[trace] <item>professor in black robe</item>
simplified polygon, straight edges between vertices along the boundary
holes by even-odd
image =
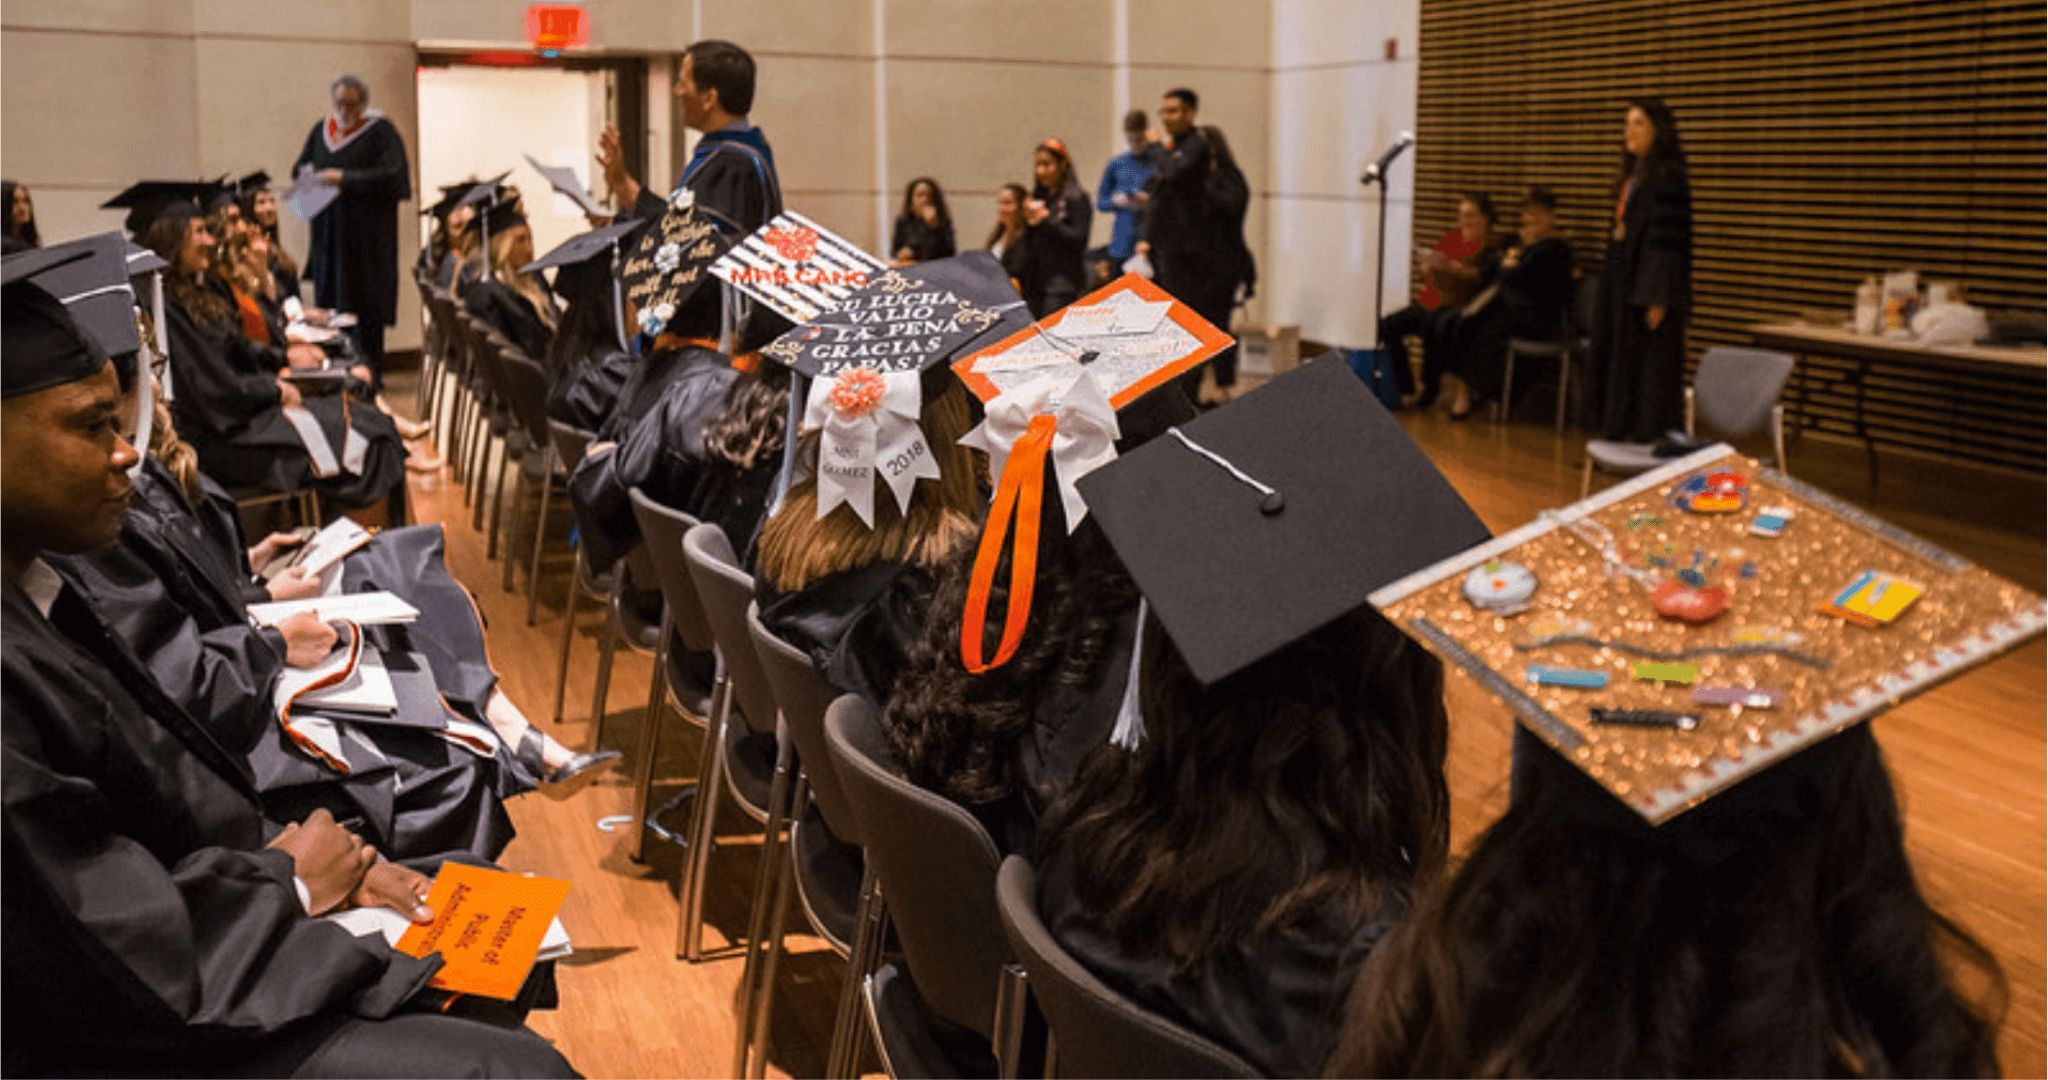
[[[1692,221],[1688,170],[1672,113],[1654,98],[1631,101],[1629,143],[1618,184],[1610,236],[1598,288],[1598,313],[1592,332],[1585,392],[1587,424],[1603,439],[1647,444],[1683,426],[1684,365],[1691,300]]]
[[[529,1031],[426,1012],[401,1016],[438,967],[308,915],[336,903],[381,902],[364,889],[406,874],[386,864],[348,874],[346,858],[305,846],[306,836],[335,837],[332,821],[310,821],[288,834],[263,819],[248,772],[183,710],[165,698],[142,667],[60,584],[42,556],[91,552],[113,542],[128,502],[135,452],[121,436],[114,368],[52,297],[31,285],[12,283],[0,299],[0,589],[6,631],[0,650],[0,1021],[6,1028],[4,1072],[104,1072],[213,1075],[574,1075],[567,1062]]]
[[[398,274],[398,204],[411,198],[410,175],[403,140],[393,123],[377,110],[367,108],[368,90],[356,76],[343,75],[332,86],[333,112],[314,125],[293,168],[293,175],[310,168],[324,181],[340,188],[339,196],[310,222],[311,246],[304,274],[315,282],[315,305],[356,314],[358,321],[352,332],[365,359],[381,382],[385,328],[396,321]]]

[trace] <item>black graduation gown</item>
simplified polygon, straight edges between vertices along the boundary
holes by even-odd
[[[303,396],[304,407],[317,419],[339,461],[347,427],[351,426],[369,441],[360,475],[341,470],[327,478],[313,478],[311,460],[297,433],[282,414],[276,377],[287,364],[283,349],[256,343],[244,336],[230,296],[222,292],[230,314],[218,320],[200,323],[172,296],[166,306],[174,389],[173,412],[180,434],[197,449],[205,473],[237,492],[281,492],[310,486],[345,507],[364,507],[403,492],[405,447],[390,418],[373,407],[333,394]]]
[[[550,386],[548,409],[551,418],[585,432],[597,433],[611,414],[639,361],[633,354],[615,349],[604,349],[597,355],[586,359],[572,371],[556,378]]]
[[[934,228],[916,215],[904,215],[897,218],[894,224],[889,255],[892,260],[908,249],[912,261],[921,262],[950,257],[957,253],[954,229],[951,221],[944,221]]]
[[[1492,283],[1499,287],[1494,299],[1474,315],[1451,320],[1446,324],[1454,341],[1451,346],[1457,356],[1456,369],[1481,399],[1495,398],[1500,393],[1507,340],[1511,337],[1554,342],[1562,325],[1574,286],[1572,275],[1575,257],[1568,239],[1552,235],[1520,250],[1512,267],[1502,257],[1491,259]]]
[[[516,346],[529,358],[539,361],[546,356],[553,334],[529,300],[511,288],[495,280],[482,280],[471,286],[463,293],[462,302],[465,308]]]
[[[660,403],[669,385],[691,370],[707,367],[730,367],[731,359],[715,349],[697,345],[686,345],[679,348],[651,352],[638,357],[616,399],[615,405],[598,430],[599,439],[616,442],[622,440],[642,419]]]
[[[1207,264],[1216,231],[1209,220],[1212,212],[1208,196],[1209,150],[1205,139],[1196,131],[1190,131],[1163,154],[1149,187],[1144,239],[1149,242],[1159,284],[1177,297],[1192,303],[1190,296],[1211,276]]]
[[[930,612],[935,577],[929,569],[895,561],[879,561],[866,566],[833,574],[791,594],[778,591],[764,578],[757,578],[756,595],[762,627],[810,656],[815,667],[837,692],[858,694],[879,707],[885,705]]]
[[[722,214],[736,225],[741,236],[752,234],[784,210],[778,174],[766,136],[757,126],[738,131],[720,130],[703,134],[678,186],[690,189],[699,205]],[[794,325],[763,305],[746,302],[746,314],[737,328],[738,351],[756,350]],[[643,188],[630,216],[642,219],[657,217],[665,211],[666,201],[658,194]]]
[[[343,175],[339,196],[310,222],[311,244],[303,275],[315,282],[315,303],[320,307],[355,313],[362,322],[388,326],[395,323],[397,307],[398,251],[398,203],[411,198],[410,177],[403,140],[389,118],[373,117],[359,133],[338,148],[329,148],[324,133],[326,117],[314,124],[292,169],[293,176],[308,165],[315,170],[340,169]]]
[[[1056,845],[1042,865],[1038,902],[1047,927],[1064,948],[1100,979],[1145,1007],[1201,1033],[1238,1053],[1267,1076],[1319,1076],[1343,1021],[1343,1006],[1360,968],[1376,944],[1393,926],[1399,913],[1389,912],[1360,928],[1332,915],[1292,934],[1273,933],[1219,943],[1194,970],[1176,973],[1162,955],[1135,954],[1124,949],[1094,913],[1083,906],[1073,889],[1075,869],[1069,850]]]
[[[1077,185],[1057,194],[1037,187],[1031,197],[1045,202],[1049,215],[1039,224],[1026,226],[1020,243],[1024,249],[1021,293],[1034,318],[1041,318],[1077,299],[1083,292],[1086,279],[1084,261],[1093,214],[1091,200]]]
[[[1690,305],[1692,231],[1688,174],[1682,166],[1672,166],[1646,177],[1628,192],[1618,239],[1610,238],[1598,288],[1598,305],[1585,383],[1587,423],[1605,439],[1652,443],[1666,431],[1683,428],[1684,343]],[[1667,313],[1657,330],[1651,331],[1644,322],[1648,307],[1663,306]]]
[[[16,583],[0,585],[7,632],[0,649],[0,732],[4,732],[4,909],[0,930],[8,1070],[109,1067],[162,1071],[218,1047],[279,1032],[295,1021],[327,1014],[387,1017],[423,986],[439,961],[414,959],[305,915],[296,894],[290,856],[262,847],[268,834],[250,777],[233,757],[158,692],[139,666],[96,630],[76,598],[59,597],[51,616],[93,647],[89,654],[41,614]]]
[[[722,413],[728,395],[740,376],[733,369],[708,366],[691,370],[670,384],[662,400],[609,451],[584,458],[570,478],[570,494],[585,555],[594,570],[602,573],[639,543],[641,535],[628,492],[635,486],[656,502],[722,528],[735,551],[746,551],[760,522],[780,460],[779,455],[764,455],[752,470],[740,470],[728,461],[706,455],[703,439],[704,424]]]

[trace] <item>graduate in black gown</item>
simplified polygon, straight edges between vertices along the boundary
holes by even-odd
[[[1092,472],[1078,484],[1090,511],[1149,603],[1139,648],[1136,722],[1090,754],[1050,815],[1038,900],[1048,927],[1070,953],[1114,988],[1244,1056],[1266,1076],[1318,1075],[1356,970],[1440,868],[1448,846],[1449,802],[1443,769],[1448,739],[1441,664],[1365,603],[1373,589],[1487,538],[1487,532],[1385,411],[1341,366],[1309,365],[1180,429]]]
[[[546,356],[560,318],[560,311],[542,276],[522,270],[535,259],[531,229],[517,201],[494,206],[485,216],[490,257],[487,276],[466,288],[461,299],[464,307],[522,351],[529,358],[537,361]]]
[[[1688,168],[1674,115],[1659,99],[1632,100],[1625,119],[1625,144],[1610,238],[1599,281],[1597,317],[1593,327],[1585,387],[1587,423],[1604,439],[1651,444],[1667,432],[1683,430],[1685,339],[1691,304],[1692,215]]]
[[[311,245],[304,274],[315,282],[315,303],[323,308],[354,313],[359,318],[353,333],[366,361],[381,378],[384,330],[396,321],[398,272],[398,203],[411,197],[410,174],[402,138],[393,123],[378,110],[368,107],[368,88],[355,76],[343,75],[330,88],[334,112],[314,124],[292,169],[293,176],[312,169],[322,182],[340,188],[339,196],[310,222]]]
[[[13,278],[27,268],[9,265],[0,308],[0,592],[8,632],[0,645],[0,741],[5,757],[0,929],[7,1072],[102,1071],[206,1075],[574,1075],[565,1060],[530,1032],[433,1012],[406,1015],[437,966],[308,916],[347,905],[386,905],[421,920],[427,878],[378,856],[324,813],[280,829],[263,818],[247,771],[174,702],[74,598],[67,600],[42,555],[92,552],[114,540],[127,504],[135,451],[120,435],[118,380],[105,355],[48,293]]]
[[[976,548],[962,548],[941,568],[930,617],[888,704],[886,723],[894,750],[909,779],[975,812],[1001,850],[1035,856],[1042,816],[1069,784],[1084,758],[1108,739],[1124,706],[1140,612],[1140,594],[1093,521],[1084,519],[1070,532],[1061,499],[1047,498],[1044,505],[1028,629],[1022,646],[1006,664],[970,675],[961,658],[961,633]],[[1196,411],[1177,380],[1153,390],[1117,413],[1117,453],[1127,453],[1173,425],[1192,419]],[[983,641],[999,640],[1011,586],[1006,567],[998,564],[988,602],[989,622]],[[1045,491],[1057,491],[1057,466],[1048,460]]]
[[[343,507],[364,512],[383,503],[389,513],[403,507],[405,449],[390,416],[347,393],[304,394],[280,374],[287,367],[321,365],[327,357],[317,345],[260,344],[248,338],[231,290],[211,273],[215,241],[190,199],[174,197],[141,204],[130,216],[131,230],[171,265],[166,271],[166,313],[173,368],[174,412],[185,435],[198,448],[205,472],[234,491],[279,492],[310,486]],[[281,410],[287,405],[301,406],[317,420],[336,461],[334,473],[317,477],[305,443]]]
[[[639,359],[620,346],[618,303],[613,293],[609,250],[601,256],[557,269],[551,287],[564,304],[561,320],[544,361],[550,373],[549,417],[582,431],[595,433],[611,414]]]

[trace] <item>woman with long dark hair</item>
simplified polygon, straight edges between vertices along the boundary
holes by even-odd
[[[1314,1073],[1335,1039],[1340,1006],[1358,966],[1442,863],[1448,842],[1448,797],[1442,769],[1448,743],[1440,664],[1370,608],[1361,608],[1211,686],[1202,686],[1155,620],[1145,626],[1140,674],[1143,738],[1135,752],[1110,743],[1095,750],[1053,812],[1039,899],[1052,933],[1095,973],[1142,1004],[1210,1036],[1274,1076]]]
[[[957,253],[953,225],[943,192],[936,181],[929,177],[917,177],[906,186],[901,209],[894,225],[891,246],[894,260],[899,264],[926,261],[953,256]]]
[[[1012,182],[1001,186],[995,196],[995,222],[983,246],[999,260],[1014,286],[1021,291],[1026,273],[1026,251],[1024,240],[1026,228],[1025,209],[1028,193],[1022,185]]]
[[[0,180],[0,206],[6,214],[4,236],[0,236],[0,244],[6,254],[40,247],[40,238],[30,191],[26,185],[12,180]]]
[[[1651,443],[1666,432],[1683,428],[1684,339],[1691,306],[1692,219],[1688,168],[1675,117],[1661,99],[1631,99],[1625,117],[1624,150],[1614,187],[1615,203],[1608,246],[1599,284],[1598,305],[1586,382],[1588,423],[1605,439]]]
[[[1804,750],[1662,826],[1650,825],[1564,758],[1529,737],[1509,811],[1482,836],[1463,863],[1376,952],[1354,991],[1343,1036],[1325,1071],[1334,1076],[1992,1076],[2004,981],[1989,953],[1921,895],[1904,848],[1901,815],[1879,747],[1866,723]],[[1965,999],[1963,984],[1985,993],[1983,1002]]]
[[[1057,138],[1044,140],[1033,152],[1033,187],[1024,205],[1025,230],[1022,242],[1026,252],[1020,291],[1034,318],[1041,318],[1079,298],[1087,281],[1084,263],[1093,211],[1091,201],[1078,180],[1073,163],[1064,143]]]

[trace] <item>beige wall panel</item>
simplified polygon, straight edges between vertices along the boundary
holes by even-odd
[[[692,41],[692,0],[585,0],[591,27],[590,48],[632,52],[678,52]],[[521,4],[522,17],[520,29],[523,36],[523,4]]]
[[[877,248],[876,201],[871,193],[813,193],[785,190],[785,202],[788,208],[803,214],[852,243],[880,257],[886,255]]]
[[[1239,0],[1127,0],[1129,16],[1129,60],[1134,66],[1158,64],[1261,71],[1268,67],[1272,24],[1269,4]]]
[[[193,28],[193,0],[9,0],[0,10],[0,26],[10,29],[33,27],[110,32],[189,34]],[[9,76],[10,88],[15,78]]]
[[[1080,180],[1091,191],[1107,158],[1081,152],[1081,139],[1111,123],[1111,68],[1061,68],[1058,78],[1048,78],[1046,69],[1020,65],[987,65],[945,61],[890,59],[887,66],[888,158],[892,198],[912,176],[933,175],[947,192],[961,243],[984,238],[993,223],[993,192],[1007,180],[1030,184],[1032,148],[1044,137],[1058,135],[1076,147]]]
[[[36,187],[120,188],[143,177],[187,177],[196,175],[201,165],[195,160],[194,53],[191,39],[37,31],[0,34],[0,69],[5,69],[5,93],[0,95],[0,152],[8,175]]]
[[[785,189],[871,192],[875,184],[875,116],[873,66],[871,60],[762,55],[757,57],[758,75],[752,119],[764,129],[773,148],[780,178]]]
[[[413,41],[430,45],[485,44],[524,46],[527,40],[525,30],[525,4],[514,0],[419,0],[410,6]],[[593,27],[601,26],[593,16]]]
[[[873,55],[873,10],[871,0],[696,0],[701,4],[703,36],[732,40],[755,54],[798,53],[864,57]],[[674,6],[687,14],[691,0],[676,0]],[[889,16],[896,16],[892,3]]]
[[[1276,71],[1272,77],[1273,190],[1286,193],[1350,197],[1361,190],[1357,180],[1402,131],[1415,128],[1415,66],[1375,62],[1350,66]],[[1414,157],[1412,148],[1390,169],[1397,197],[1412,189]]]
[[[993,0],[890,0],[887,7],[886,50],[889,56],[968,57],[1015,61],[1053,61],[1065,64],[1105,64],[1113,62],[1112,6],[1103,0],[1038,0],[1032,3],[997,2]],[[1042,82],[1063,81],[1066,72],[1040,70],[1035,77]]]
[[[412,39],[413,0],[349,0],[340,4],[329,0],[192,0],[194,29],[200,34],[261,35],[319,39],[331,42],[381,42],[410,46]]]
[[[1370,346],[1376,338],[1371,309],[1378,205],[1369,199],[1347,201],[1279,198],[1270,205],[1271,249],[1286,256],[1263,268],[1261,291],[1267,299],[1266,315],[1271,322],[1300,324],[1304,337],[1354,347]],[[1407,206],[1389,205],[1388,222],[1389,247],[1385,291],[1385,311],[1390,313],[1406,303],[1408,277],[1404,247],[1409,225]]]
[[[1417,56],[1418,0],[1272,0],[1274,67],[1281,70],[1304,66],[1384,60],[1384,40],[1390,36],[1398,39],[1398,54],[1402,62],[1413,62]]]

